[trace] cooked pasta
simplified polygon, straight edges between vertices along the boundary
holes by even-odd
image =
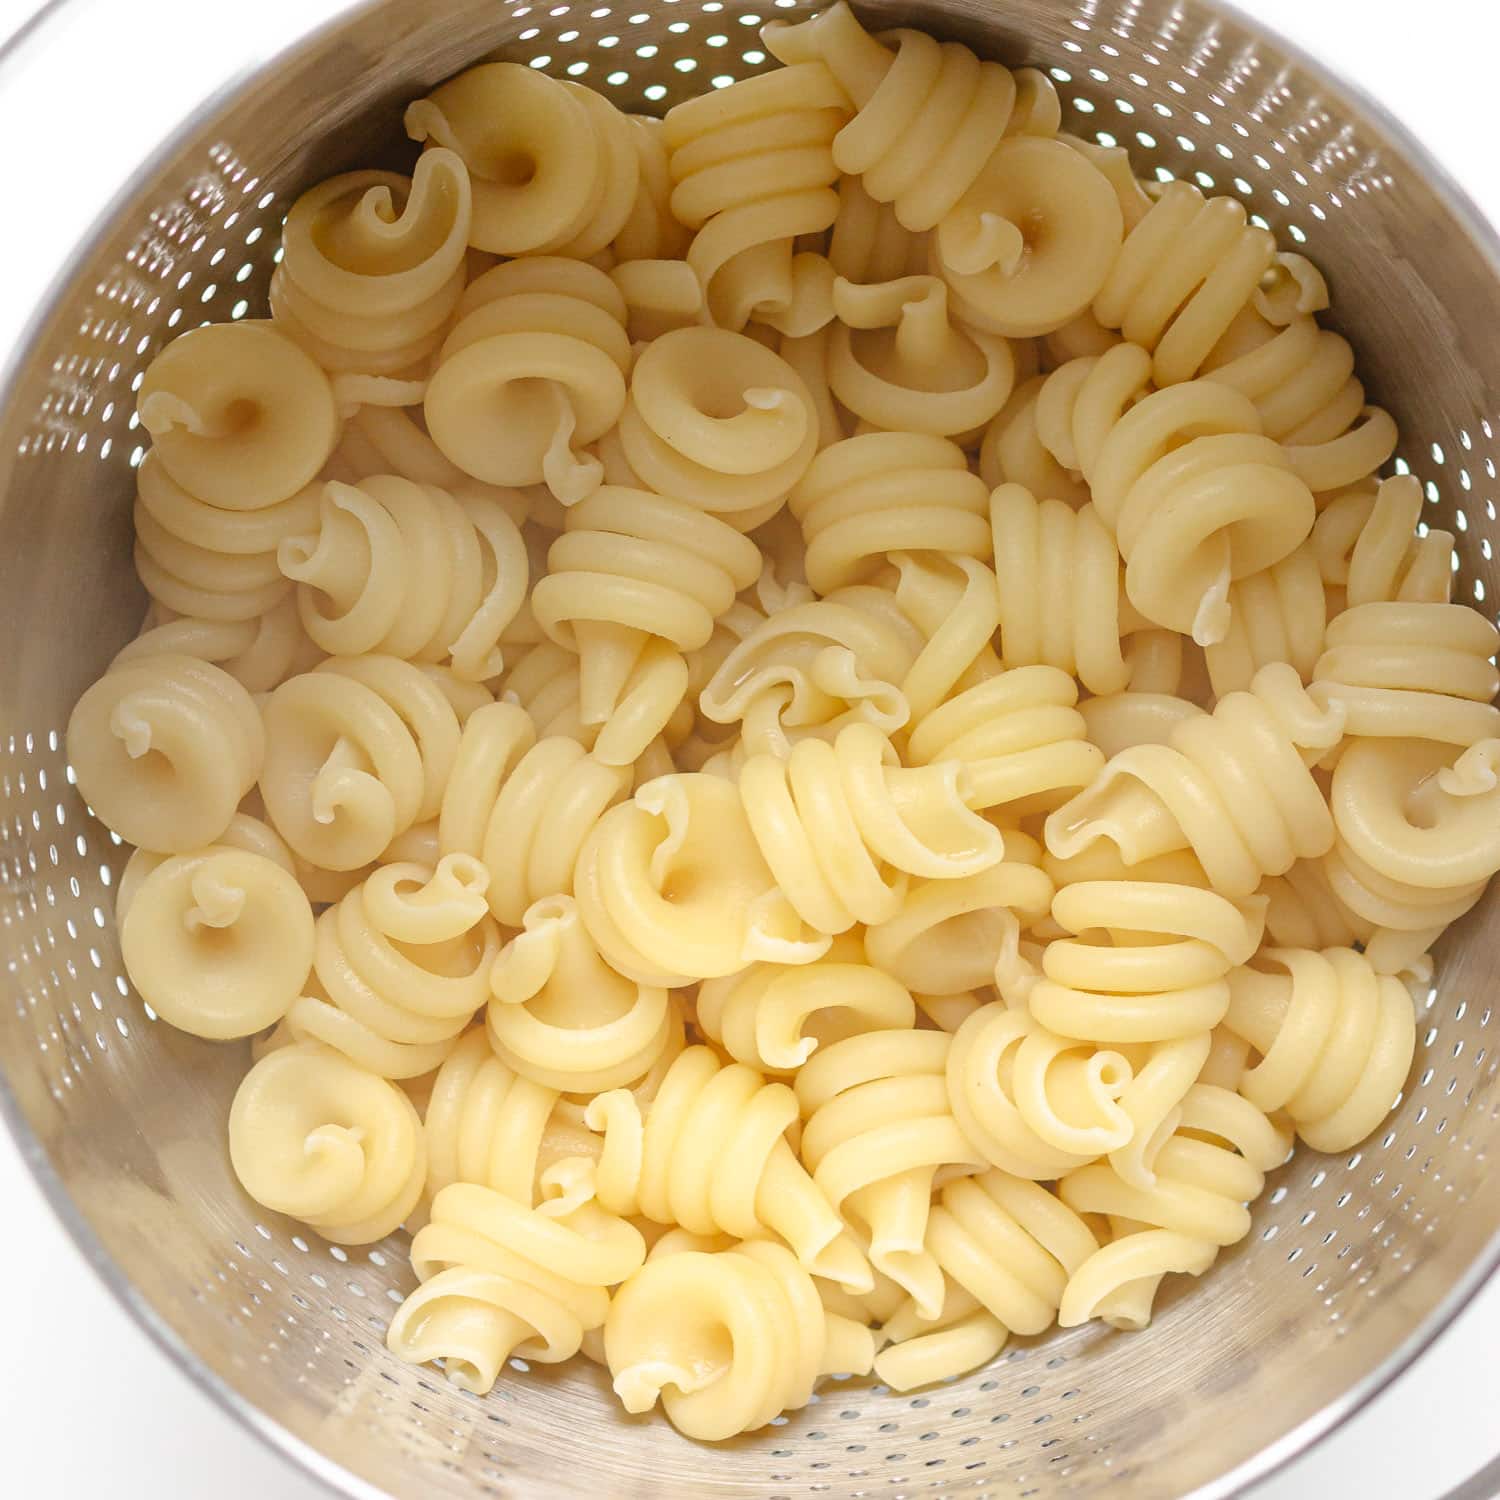
[[[239,621],[187,617],[153,606],[140,634],[114,657],[117,664],[163,654],[193,657],[219,667],[253,695],[270,691],[288,677],[316,666],[323,655],[302,630],[294,596],[289,595],[259,618]]]

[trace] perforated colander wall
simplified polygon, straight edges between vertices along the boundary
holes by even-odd
[[[798,1],[638,0],[595,6],[393,0],[273,68],[223,113],[196,126],[105,229],[21,369],[0,428],[0,617],[16,647],[0,656],[0,1057],[15,1100],[45,1159],[126,1281],[212,1376],[338,1464],[397,1495],[886,1496],[925,1493],[1175,1495],[1227,1472],[1340,1396],[1417,1329],[1500,1229],[1500,1202],[1482,1190],[1487,1156],[1500,1136],[1490,978],[1496,964],[1489,900],[1445,943],[1436,986],[1421,1004],[1418,1060],[1402,1105],[1376,1140],[1344,1158],[1301,1154],[1275,1177],[1247,1243],[1221,1258],[1207,1287],[1173,1286],[1150,1333],[1127,1337],[1096,1329],[1014,1345],[992,1369],[914,1398],[858,1382],[831,1383],[805,1412],[720,1451],[688,1446],[660,1422],[621,1418],[593,1369],[517,1371],[481,1402],[385,1355],[384,1327],[409,1278],[401,1243],[347,1252],[261,1214],[234,1187],[222,1139],[228,1100],[245,1058],[157,1025],[123,978],[110,912],[124,852],[78,801],[59,744],[72,701],[134,627],[141,605],[129,565],[129,494],[143,449],[133,394],[153,353],[185,326],[261,313],[282,213],[307,182],[360,160],[400,159],[399,102],[491,50],[604,90],[624,108],[652,110],[767,67],[756,29]],[[1005,60],[1049,67],[1078,132],[1130,146],[1141,168],[1240,196],[1262,221],[1323,264],[1375,394],[1403,420],[1403,461],[1426,482],[1432,518],[1460,534],[1459,596],[1493,610],[1499,354],[1484,331],[1500,326],[1500,294],[1485,256],[1386,126],[1258,37],[1203,5],[1155,0],[1015,0],[1006,6],[867,6],[882,24],[921,24]]]

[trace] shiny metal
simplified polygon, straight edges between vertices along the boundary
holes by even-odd
[[[1179,1281],[1147,1335],[1090,1330],[1016,1345],[990,1370],[913,1398],[850,1382],[757,1438],[711,1450],[681,1442],[664,1422],[622,1419],[593,1367],[515,1374],[481,1402],[385,1355],[382,1330],[408,1276],[400,1243],[345,1253],[257,1210],[233,1185],[223,1141],[227,1103],[245,1058],[156,1025],[125,983],[109,915],[123,852],[72,791],[59,740],[72,702],[132,630],[142,606],[130,565],[129,501],[143,437],[133,419],[133,381],[177,329],[261,308],[282,212],[308,181],[353,163],[410,155],[398,133],[399,102],[491,50],[583,79],[630,108],[659,109],[715,80],[763,68],[753,19],[807,8],[797,0],[601,0],[549,5],[496,0],[389,0],[362,6],[222,95],[164,145],[77,252],[11,368],[0,421],[0,894],[0,1105],[61,1214],[105,1280],[201,1384],[335,1490],[351,1495],[751,1497],[939,1494],[1224,1496],[1263,1474],[1356,1408],[1434,1336],[1500,1258],[1500,1194],[1483,1191],[1488,1158],[1500,1144],[1493,893],[1443,945],[1436,988],[1421,1002],[1418,1059],[1402,1106],[1371,1144],[1345,1157],[1299,1156],[1275,1177],[1248,1242],[1221,1258],[1205,1288]],[[971,42],[990,55],[1053,67],[1075,128],[1128,143],[1142,166],[1241,195],[1280,235],[1324,266],[1374,392],[1402,419],[1405,461],[1430,485],[1431,518],[1460,532],[1458,596],[1493,611],[1500,378],[1500,258],[1492,233],[1421,149],[1378,107],[1225,6],[1195,0],[930,0],[864,7],[879,22],[912,22]]]

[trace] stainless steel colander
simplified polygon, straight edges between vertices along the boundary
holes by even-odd
[[[1203,1286],[1181,1280],[1143,1336],[1092,1328],[1013,1345],[991,1369],[912,1397],[835,1381],[807,1408],[753,1438],[712,1450],[686,1444],[662,1421],[625,1419],[592,1366],[516,1373],[479,1401],[386,1354],[383,1329],[410,1278],[402,1243],[344,1252],[259,1209],[238,1190],[228,1166],[223,1123],[246,1058],[157,1024],[128,987],[113,934],[112,892],[126,852],[86,811],[69,781],[61,734],[76,697],[132,632],[144,605],[130,563],[130,502],[144,437],[133,416],[135,382],[156,351],[181,328],[261,310],[283,212],[309,181],[356,164],[408,160],[399,104],[488,52],[588,82],[629,110],[650,110],[766,67],[757,23],[813,7],[792,0],[374,0],[216,99],[153,156],[77,251],[9,373],[0,414],[0,885],[0,1104],[61,1213],[107,1282],[199,1381],[333,1487],[351,1495],[757,1497],[945,1495],[1229,1495],[1346,1416],[1430,1340],[1500,1258],[1500,1190],[1484,1190],[1488,1157],[1500,1143],[1493,892],[1441,945],[1436,988],[1419,1000],[1418,1057],[1402,1104],[1371,1143],[1345,1157],[1301,1155],[1274,1176],[1248,1241],[1222,1257]],[[1324,267],[1373,394],[1402,421],[1404,462],[1427,483],[1431,520],[1458,532],[1458,597],[1493,611],[1500,372],[1500,245],[1431,160],[1381,110],[1227,8],[1206,0],[882,0],[860,8],[879,24],[918,24],[1009,62],[1050,67],[1075,131],[1130,146],[1139,168],[1240,196],[1291,247],[1302,247]]]

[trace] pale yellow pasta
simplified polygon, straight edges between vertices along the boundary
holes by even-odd
[[[684,328],[662,335],[641,352],[631,373],[629,397],[620,416],[618,439],[637,486],[705,509],[756,525],[771,514],[805,472],[819,444],[818,416],[806,384],[787,362],[754,340],[724,328]]]
[[[447,854],[433,868],[414,863],[381,865],[317,919],[311,990],[293,1003],[286,1018],[292,1036],[319,1041],[387,1078],[413,1079],[441,1065],[474,1015],[489,999],[488,973],[500,949],[500,938],[484,902],[487,874],[479,862],[464,854]]]
[[[688,229],[677,221],[670,207],[672,184],[667,147],[664,139],[661,120],[651,116],[632,114],[626,116],[639,167],[639,182],[630,212],[608,248],[618,266],[636,261],[681,260],[692,237]]]
[[[875,201],[892,203],[898,220],[911,230],[932,229],[951,212],[981,172],[1003,134],[1054,135],[1060,114],[1055,91],[1046,76],[1030,68],[1014,73],[956,43],[941,43],[921,32],[903,29],[887,34],[895,49],[869,35],[842,0],[809,20],[797,23],[771,22],[762,31],[767,50],[787,65],[821,58],[855,105],[856,114],[833,141],[833,160],[842,173],[861,176],[865,190]]]
[[[976,875],[1004,858],[1004,839],[994,827],[970,811],[970,778],[961,763],[952,759],[921,767],[902,767],[890,741],[871,725],[855,723],[842,728],[834,744],[812,738],[795,745],[785,762],[767,754],[752,757],[741,770],[738,790],[757,845],[788,903],[815,932],[839,933],[859,922],[870,924],[889,920],[902,905],[909,875],[941,880]]]
[[[1168,386],[1190,380],[1202,370],[1216,345],[1252,298],[1275,256],[1275,242],[1269,231],[1247,223],[1247,210],[1239,200],[1225,196],[1206,199],[1200,190],[1184,180],[1168,183],[1149,212],[1131,232],[1093,304],[1093,313],[1103,327],[1120,330],[1127,341],[1152,351],[1152,372],[1157,386]]]
[[[696,272],[685,259],[642,259],[627,261],[613,268],[609,274],[626,304],[626,328],[633,345],[646,342],[674,329],[704,322],[705,306],[704,293]]]
[[[707,1046],[692,1046],[675,1058],[645,1111],[632,1094],[621,1089],[598,1095],[585,1111],[586,1122],[605,1137],[595,1185],[599,1202],[610,1211],[680,1226],[696,1234],[727,1233],[746,1240],[772,1232],[791,1247],[803,1267],[859,1293],[873,1284],[869,1265],[836,1212],[798,1160],[784,1134],[800,1115],[793,1090],[740,1063],[722,1064]]]
[[[969,1294],[949,1283],[946,1289],[942,1311],[936,1319],[923,1319],[910,1299],[897,1309],[880,1329],[881,1348],[875,1359],[876,1376],[894,1391],[904,1392],[948,1380],[988,1363],[1006,1346],[1010,1332]]]
[[[929,1206],[937,1174],[980,1170],[986,1163],[963,1132],[950,1106],[945,1076],[951,1039],[942,1031],[874,1030],[821,1047],[798,1072],[794,1086],[804,1119],[800,1154],[817,1187],[838,1212],[860,1225],[868,1236],[870,1264],[906,1291],[924,1316],[935,1317],[943,1306],[943,1280],[940,1266],[925,1247]]]
[[[829,235],[827,259],[838,276],[855,283],[887,282],[928,271],[928,235],[903,227],[890,205],[872,199],[858,176],[846,175],[838,182],[838,212]]]
[[[1064,466],[1042,439],[1038,427],[1037,411],[1043,392],[1049,389],[1050,375],[1035,375],[1018,383],[1006,404],[986,428],[980,447],[979,470],[982,478],[992,489],[1008,483],[1022,486],[1040,500],[1059,500],[1075,511],[1090,503],[1090,492],[1079,471]]]
[[[422,154],[410,178],[394,172],[356,171],[326,180],[301,195],[290,209],[282,234],[283,255],[270,283],[271,308],[278,325],[326,369],[388,376],[408,369],[435,349],[463,289],[471,216],[470,176],[455,152],[440,148]]]
[[[412,1104],[397,1086],[316,1042],[302,1041],[267,1052],[248,1072],[235,1093],[228,1124],[230,1157],[236,1175],[250,1197],[266,1208],[298,1218],[335,1243],[362,1244],[377,1242],[398,1227],[415,1207],[425,1181],[426,1159],[421,1123]]]
[[[603,476],[602,464],[586,449],[617,423],[624,405],[631,360],[624,298],[608,275],[578,260],[539,256],[498,265],[468,285],[457,307],[457,320],[440,348],[422,406],[428,429],[441,453],[468,475],[497,486],[545,485],[566,506],[596,489]]]
[[[498,502],[477,490],[458,498],[439,488],[387,475],[364,479],[359,486],[324,485],[319,510],[306,527],[283,538],[278,551],[279,569],[298,584],[298,612],[309,638],[330,654],[352,656],[374,651],[421,662],[449,659],[460,676],[474,682],[497,675],[503,664],[499,638],[518,611],[526,591],[528,561],[519,528]]]
[[[1131,686],[1141,691],[1172,691],[1177,687],[1182,645],[1171,632],[1159,630],[1125,596],[1123,570],[1117,544],[1092,504],[1076,511],[1061,499],[1039,499],[1019,483],[1004,483],[994,490],[990,505],[996,575],[1004,580],[1000,595],[1000,650],[1007,667],[1022,667],[1041,664],[1075,675],[1092,694],[1112,694]]]
[[[646,1244],[635,1227],[587,1202],[564,1214],[551,1214],[483,1186],[457,1182],[443,1189],[433,1201],[431,1221],[412,1238],[411,1260],[419,1282],[391,1320],[385,1341],[394,1354],[412,1364],[442,1358],[447,1379],[462,1390],[486,1395],[513,1354],[538,1363],[559,1363],[579,1352],[585,1332],[602,1327],[610,1304],[608,1289],[626,1280],[643,1262]]]
[[[639,490],[604,486],[569,512],[565,530],[548,551],[548,574],[537,581],[530,597],[535,618],[551,639],[579,655],[579,716],[586,727],[616,720],[634,673],[648,647],[659,641],[681,653],[707,645],[716,619],[730,610],[738,593],[756,581],[762,564],[758,547],[725,521],[687,503]],[[631,742],[623,747],[632,762],[667,725],[688,687],[688,663],[678,654],[675,700],[669,690],[652,696],[650,716],[639,716]]]
[[[197,1036],[225,1040],[251,1035],[279,1022],[303,990],[314,957],[312,908],[291,872],[266,855],[217,844],[199,852],[174,855],[160,863],[116,903],[122,955],[129,977],[149,1006],[167,1022]]]
[[[823,448],[788,500],[805,539],[807,581],[820,595],[871,578],[891,552],[930,550],[988,561],[991,551],[986,488],[968,469],[962,450],[944,438],[904,431],[871,433]]]
[[[164,853],[185,853],[216,842],[261,772],[267,755],[267,737],[254,701],[239,682],[210,662],[168,651],[122,660],[83,693],[69,719],[66,748],[80,793],[103,823],[132,845]]]
[[[1449,603],[1454,565],[1454,536],[1438,529],[1417,533],[1425,505],[1421,484],[1410,474],[1394,476],[1368,488],[1352,487],[1331,498],[1321,510],[1312,538],[1325,584],[1342,589],[1344,602],[1351,607],[1374,602]]]
[[[462,158],[472,180],[471,244],[500,255],[566,255],[582,261],[607,247],[632,215],[640,178],[638,149],[632,123],[599,93],[515,63],[497,62],[471,67],[407,107],[404,119],[407,134],[433,150],[446,147]]]
[[[634,1083],[650,1070],[672,1038],[670,997],[664,988],[638,984],[617,974],[604,962],[582,924],[572,897],[561,894],[535,902],[523,915],[522,932],[505,944],[490,971],[489,1036],[499,1059],[533,1082],[569,1092],[596,1092]]]
[[[717,1441],[762,1428],[782,1411],[806,1406],[819,1375],[869,1373],[876,1348],[868,1330],[842,1315],[825,1311],[812,1278],[782,1247],[755,1241],[713,1252],[691,1249],[653,1258],[626,1281],[611,1301],[604,1331],[604,1350],[615,1392],[628,1412],[649,1411],[659,1399],[667,1416],[683,1434],[704,1441]]]
[[[255,510],[278,504],[296,494],[315,477],[336,445],[338,420],[329,379],[309,356],[267,322],[251,321],[198,327],[172,340],[147,366],[137,398],[137,410],[165,473],[184,491],[207,504],[228,510]]]
[[[600,817],[583,847],[575,873],[575,893],[587,928],[605,959],[619,972],[643,984],[671,985],[731,974],[756,961],[809,962],[825,953],[829,939],[807,930],[761,854],[738,787],[726,780],[699,773],[675,773],[645,784],[630,800]]]
[[[1012,338],[1036,337],[1056,331],[1083,313],[1101,290],[1118,254],[1124,228],[1121,206],[1109,181],[1083,153],[1059,141],[1025,136],[999,142],[973,184],[937,227],[934,244],[939,268],[953,295],[959,315],[972,326]]]
[[[821,234],[832,225],[840,207],[834,188],[839,176],[830,145],[850,114],[847,96],[823,63],[812,61],[747,79],[732,89],[716,90],[681,103],[668,112],[662,126],[673,184],[671,207],[674,218],[696,231],[686,256],[704,289],[713,324],[739,332],[752,319],[793,335],[805,335],[825,323],[832,312],[826,301],[827,272],[813,269],[820,257],[795,253],[798,236]],[[824,297],[808,297],[804,283],[809,275],[824,277]]]
[[[156,655],[180,655],[211,663],[230,675],[252,694],[270,691],[288,677],[317,665],[323,655],[302,630],[294,596],[287,595],[269,611],[255,619],[233,621],[180,616],[154,606],[140,634],[118,652],[114,660],[118,665]]]
[[[993,419],[1009,399],[1015,380],[1015,360],[1006,338],[962,323],[950,314],[948,287],[934,275],[917,275],[883,283],[862,284],[836,279],[831,300],[836,317],[828,347],[828,383],[833,396],[858,417],[879,429],[946,436],[974,433]]]
[[[509,927],[519,927],[532,903],[545,897],[571,894],[580,851],[600,818],[628,790],[629,778],[624,768],[603,764],[569,737],[538,738],[528,713],[514,704],[500,703],[476,710],[464,727],[451,773],[443,793],[439,821],[439,843],[445,853],[457,852],[482,861],[488,872],[488,902],[495,915]]]
[[[1196,853],[1215,889],[1234,899],[1249,895],[1266,875],[1281,875],[1298,859],[1325,855],[1334,840],[1333,818],[1308,765],[1340,742],[1344,716],[1338,706],[1320,707],[1307,694],[1291,665],[1274,662],[1258,672],[1249,691],[1233,693],[1218,702],[1212,715],[1187,716],[1172,729],[1167,744],[1135,744],[1112,757],[1088,789],[1048,816],[1046,834],[1048,849],[1065,858],[1103,837],[1116,845],[1129,864],[1185,847]]]
[[[1171,1231],[1136,1227],[1133,1222],[1111,1217],[1110,1223],[1128,1226],[1078,1266],[1071,1277],[1058,1311],[1058,1326],[1071,1328],[1096,1318],[1119,1330],[1138,1331],[1149,1325],[1156,1293],[1163,1278],[1172,1273],[1200,1276],[1216,1261],[1219,1248],[1213,1241]]]
[[[799,337],[782,335],[777,342],[777,351],[803,382],[809,393],[816,421],[820,445],[827,445],[849,436],[857,424],[850,414],[836,402],[828,383],[828,368],[833,326],[831,322],[812,333]]]
[[[1351,1148],[1379,1127],[1404,1085],[1415,1047],[1415,1015],[1411,996],[1399,978],[1377,973],[1366,956],[1346,947],[1325,950],[1267,949],[1257,962],[1276,966],[1272,972],[1243,967],[1230,976],[1231,1002],[1225,1026],[1252,1044],[1261,1059],[1244,1074],[1238,1088],[1248,1100],[1268,1113],[1285,1107],[1301,1138],[1316,1150],[1335,1152]]]
[[[1008,671],[951,697],[912,727],[905,757],[912,765],[932,765],[954,759],[965,769],[967,785],[965,800],[975,810],[1004,809],[1006,817],[1019,818],[1053,809],[1092,782],[1106,758],[1086,737],[1086,723],[1077,710],[1078,685],[1064,672],[1049,666],[1027,666]]]
[[[1089,740],[1109,759],[1130,747],[1144,744],[1167,745],[1176,726],[1184,720],[1201,717],[1205,711],[1197,705],[1172,693],[1130,691],[1090,698],[1079,704],[1078,710],[1085,723]]]
[[[796,965],[757,963],[735,975],[705,981],[698,990],[694,1017],[700,1032],[735,1059],[772,1076],[794,1074],[817,1050],[854,1035],[877,1030],[911,1029],[917,1016],[913,998],[903,985],[866,961],[861,940],[851,933],[837,937],[824,957],[813,963]]]
[[[1326,591],[1314,545],[1311,538],[1273,566],[1233,582],[1228,593],[1229,623],[1223,638],[1204,650],[1210,682],[1216,696],[1249,688],[1257,671],[1270,662],[1289,662],[1304,682],[1310,681],[1323,648],[1329,611]]]

